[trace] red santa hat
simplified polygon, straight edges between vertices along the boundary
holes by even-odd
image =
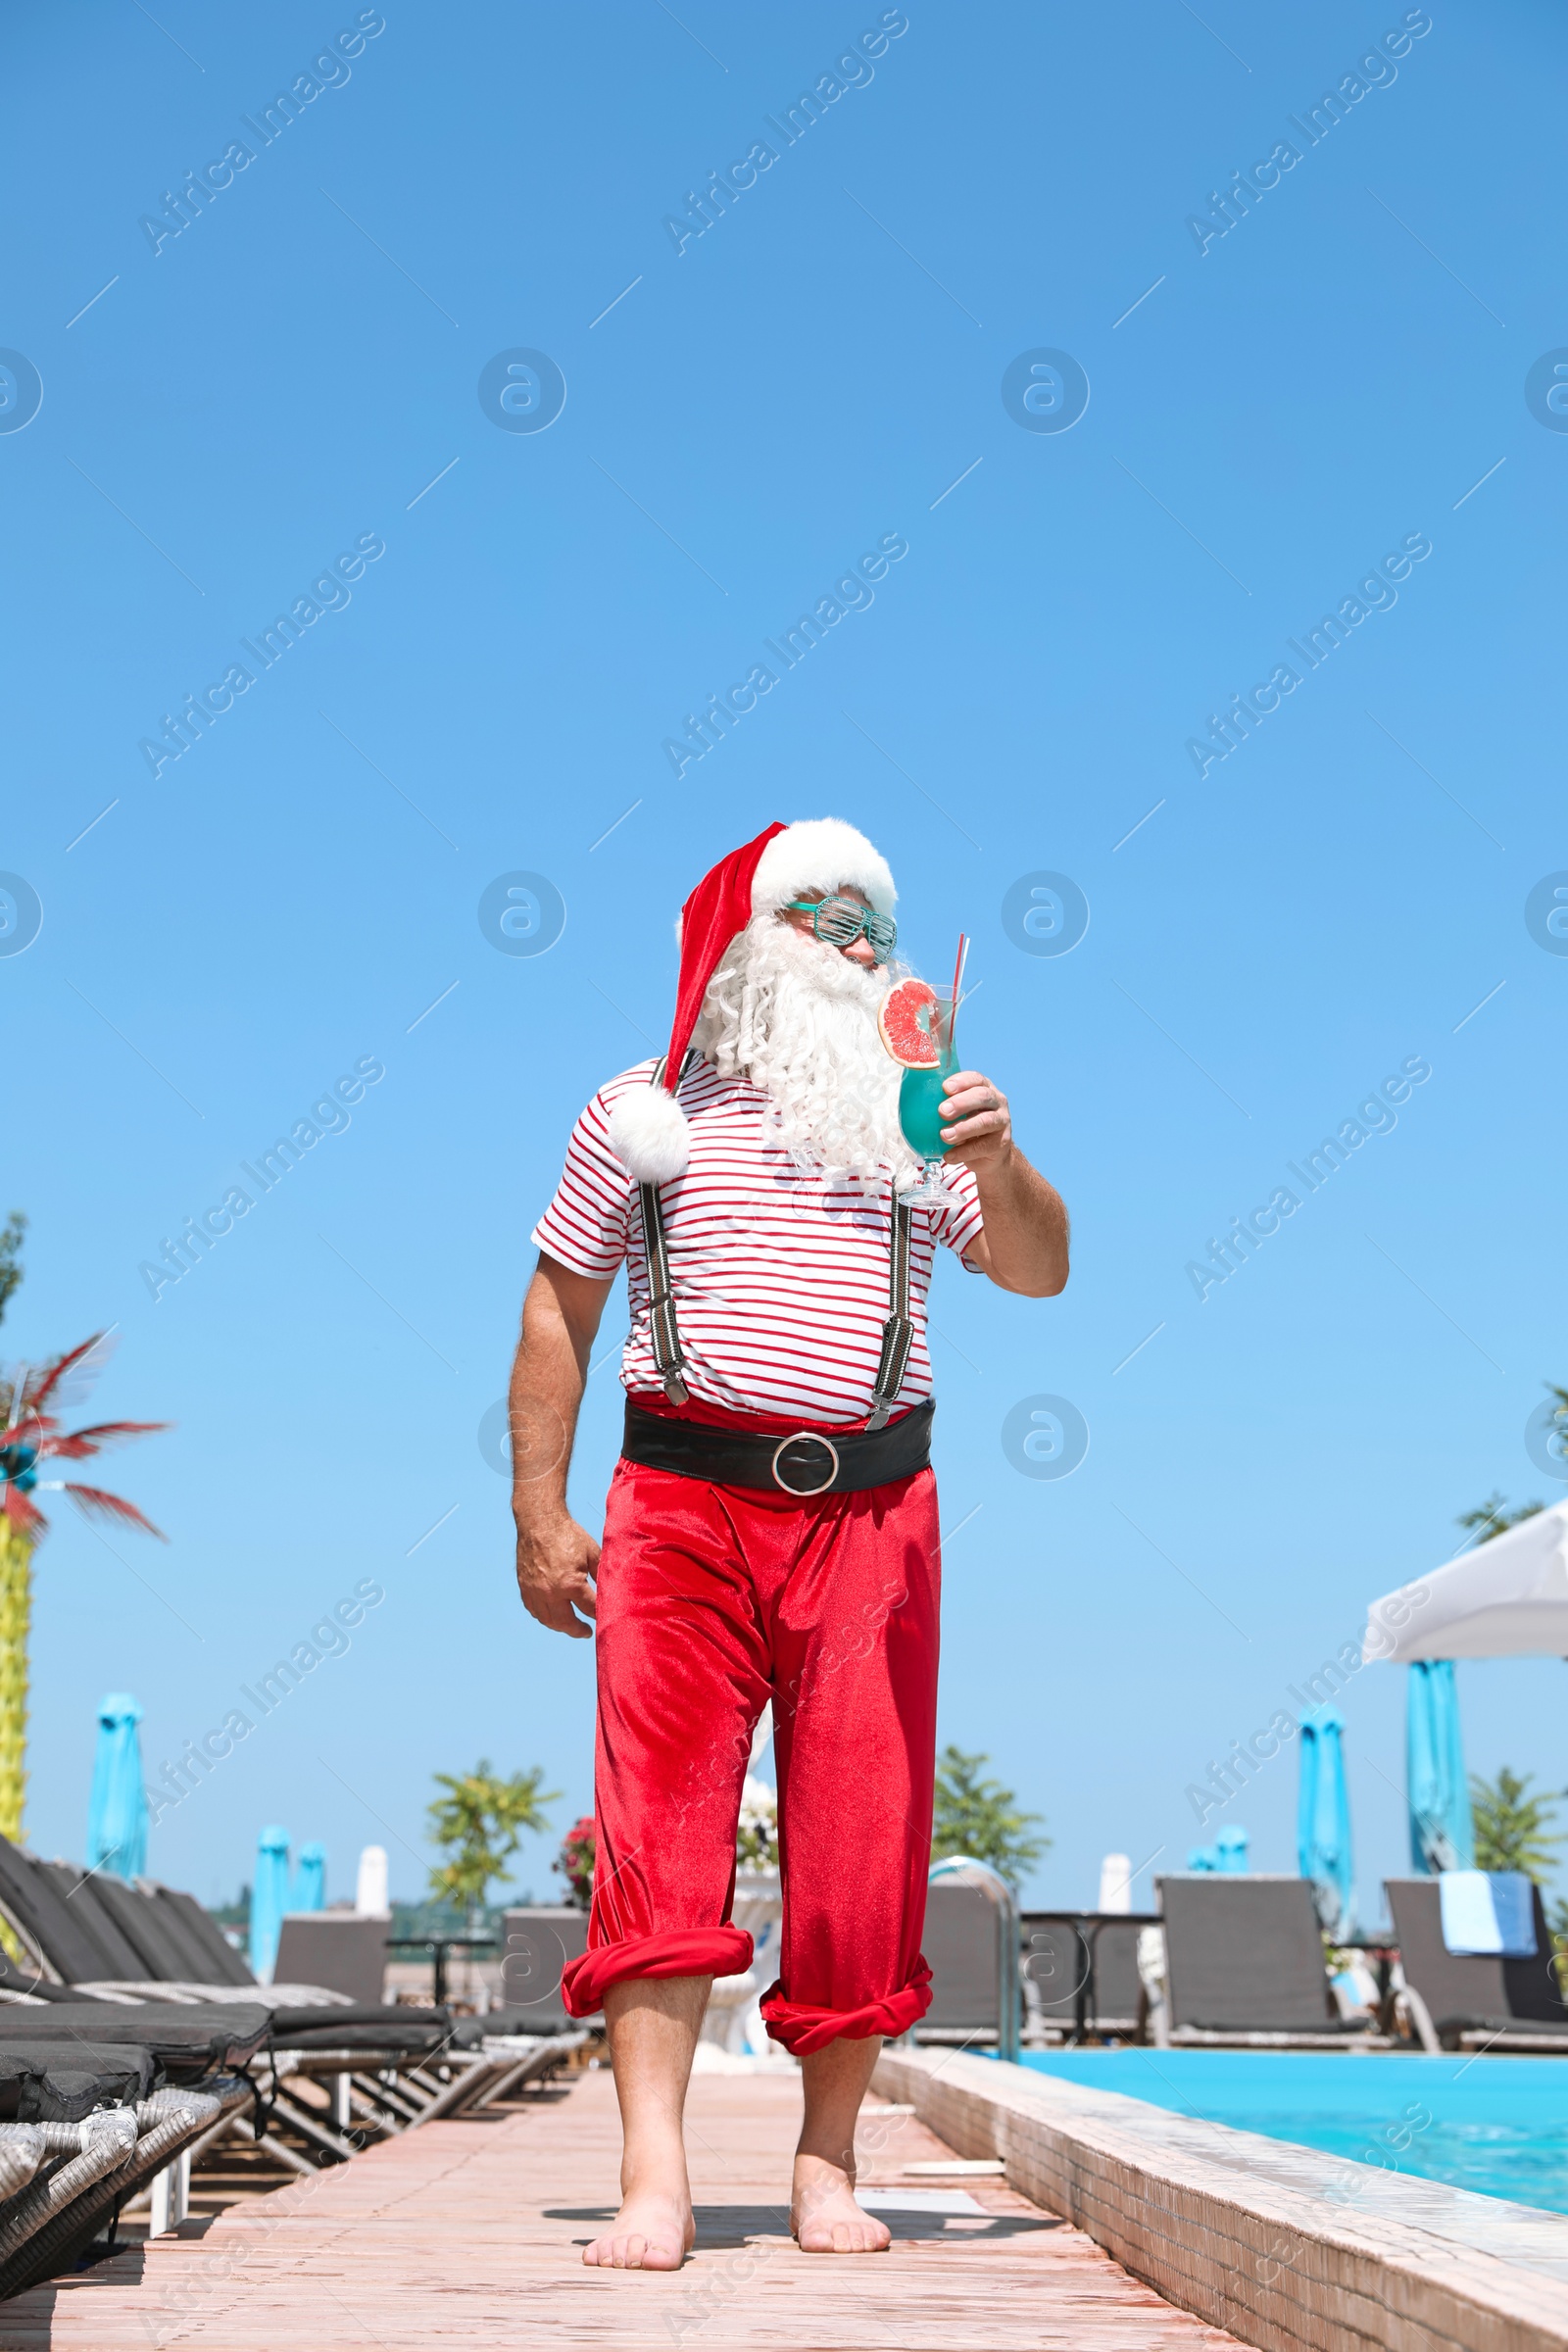
[[[713,973],[734,939],[758,913],[781,908],[804,894],[857,888],[879,913],[891,914],[898,898],[889,866],[870,842],[854,827],[835,817],[785,824],[777,822],[716,863],[688,896],[679,918],[680,967],[675,1012],[661,1084],[631,1089],[618,1099],[608,1123],[611,1143],[637,1182],[664,1183],[684,1173],[689,1153],[689,1126],[673,1091]]]

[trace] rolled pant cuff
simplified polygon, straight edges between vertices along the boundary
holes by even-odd
[[[672,1932],[591,1948],[567,1966],[562,1978],[563,2001],[570,2016],[591,2017],[603,2007],[603,1995],[611,1986],[635,1979],[664,1979],[689,1976],[728,1976],[742,1973],[752,1964],[754,1941],[747,1932],[728,1925],[713,1929]]]
[[[931,2005],[930,1971],[922,1959],[910,1984],[889,1997],[850,2010],[834,2010],[787,2000],[776,1983],[763,1997],[760,2006],[768,2034],[798,2058],[813,2053],[837,2038],[898,2037],[908,2031]]]

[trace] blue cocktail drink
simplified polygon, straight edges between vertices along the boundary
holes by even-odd
[[[940,1107],[944,1100],[944,1081],[957,1066],[956,1054],[949,1049],[936,1069],[906,1069],[902,1080],[899,1106],[901,1131],[911,1150],[924,1161],[942,1161],[944,1147]]]
[[[922,1015],[922,1025],[940,1050],[936,1066],[905,1067],[899,1098],[900,1127],[905,1140],[923,1164],[920,1182],[904,1196],[908,1200],[933,1204],[945,1203],[950,1197],[944,1179],[944,1139],[940,1108],[944,1101],[944,1080],[958,1067],[952,1040],[953,992],[935,990],[928,1020]]]

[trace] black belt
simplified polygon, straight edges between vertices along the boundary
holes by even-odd
[[[638,1464],[711,1483],[781,1492],[805,1500],[822,1494],[864,1492],[906,1477],[928,1466],[934,1400],[926,1401],[879,1431],[850,1431],[834,1437],[804,1431],[780,1437],[650,1414],[627,1400],[622,1456]]]

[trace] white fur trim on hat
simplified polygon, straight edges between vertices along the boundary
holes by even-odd
[[[808,891],[832,891],[852,886],[862,892],[875,911],[891,915],[898,897],[890,868],[871,843],[847,821],[831,817],[791,823],[770,841],[760,857],[752,887],[753,915],[781,906]]]
[[[632,1086],[616,1100],[609,1118],[609,1135],[612,1146],[638,1183],[666,1183],[686,1172],[690,1149],[690,1125],[678,1102],[661,1085],[641,1084]]]

